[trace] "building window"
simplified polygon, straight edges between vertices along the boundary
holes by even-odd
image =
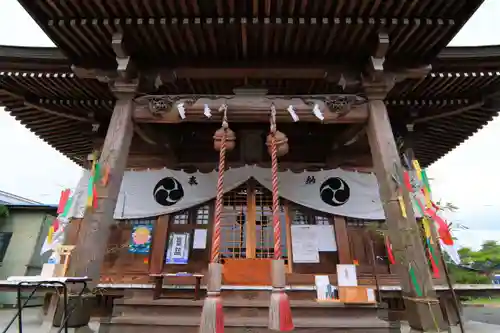
[[[177,213],[173,218],[173,224],[179,224],[184,225],[189,223],[189,212],[188,210]]]
[[[204,206],[199,207],[196,212],[196,224],[201,225],[207,225],[209,221],[209,207],[208,205],[204,205]]]
[[[2,262],[4,258],[11,239],[13,233],[11,232],[0,232],[0,262]]]
[[[330,218],[326,216],[320,214],[310,210],[305,210],[307,209],[302,210],[299,208],[291,208],[291,216],[293,217],[291,223],[293,225],[330,225]]]

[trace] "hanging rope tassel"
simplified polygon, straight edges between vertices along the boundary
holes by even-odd
[[[224,189],[223,185],[225,170],[226,151],[234,148],[235,134],[228,128],[227,115],[227,106],[224,104],[219,110],[224,112],[222,127],[214,134],[214,148],[219,151],[219,165],[214,223],[213,231],[211,261],[209,265],[207,292],[203,307],[199,333],[224,333],[224,319],[222,301],[220,296],[222,281],[222,272],[223,266],[219,263],[220,255],[221,225],[223,203]]]
[[[281,231],[279,205],[278,176],[278,159],[275,116],[276,112],[274,105],[271,108],[271,122],[270,139],[272,167],[272,198],[273,220],[274,246],[274,259],[272,263],[272,282],[273,286],[270,303],[269,316],[269,329],[279,331],[290,331],[294,329],[289,298],[285,292],[286,282],[285,262],[281,259]]]

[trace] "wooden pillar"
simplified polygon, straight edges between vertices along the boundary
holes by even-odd
[[[334,216],[334,228],[337,246],[338,255],[339,259],[339,264],[352,264],[353,262],[349,240],[346,221],[345,217],[339,216]]]
[[[92,287],[99,283],[101,269],[104,258],[111,227],[115,222],[113,217],[119,192],[127,162],[130,147],[133,135],[133,125],[132,118],[134,106],[134,101],[137,85],[133,83],[123,82],[115,82],[112,89],[117,99],[108,129],[99,161],[102,168],[109,167],[109,178],[107,186],[103,186],[99,183],[96,184],[97,196],[97,207],[93,209],[87,209],[82,220],[79,235],[73,255],[70,267],[70,276],[86,276],[93,280],[89,287]]]
[[[287,273],[293,273],[293,251],[292,247],[291,228],[291,222],[292,222],[290,214],[290,207],[288,203],[285,203],[284,206],[285,219],[286,237],[287,255],[288,261],[288,265]]]
[[[154,230],[153,235],[153,241],[151,251],[151,259],[149,269],[150,274],[161,274],[163,270],[165,255],[167,244],[167,238],[170,215],[162,215],[156,221]]]
[[[397,271],[399,275],[409,323],[413,330],[422,332],[433,331],[440,329],[447,329],[447,325],[443,319],[435,293],[417,222],[412,207],[408,191],[402,185],[404,202],[406,207],[407,217],[403,217],[400,208],[397,198],[397,187],[393,179],[397,169],[401,169],[401,162],[395,141],[384,99],[388,91],[388,86],[384,83],[370,83],[365,85],[365,91],[368,98],[369,116],[367,127],[367,134],[373,160],[374,170],[378,181],[380,196],[387,220],[388,231],[397,263]],[[410,277],[409,270],[413,269],[422,294],[418,295]]]
[[[246,230],[246,241],[245,245],[246,249],[246,258],[256,258],[256,245],[257,241],[256,218],[256,185],[254,180],[250,179],[248,182],[247,191],[247,213],[245,226]]]

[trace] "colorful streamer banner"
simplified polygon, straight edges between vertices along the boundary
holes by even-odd
[[[385,239],[385,244],[388,256],[389,262],[394,265],[396,263],[394,255],[392,249],[392,244],[391,244],[388,236],[386,236]]]
[[[423,295],[423,293],[421,287],[418,282],[413,265],[410,265],[409,272],[409,273],[413,287],[414,287],[416,294],[418,297],[422,297]]]
[[[58,216],[52,222],[50,226],[45,240],[40,253],[42,255],[47,252],[55,249],[59,245],[63,243],[64,229],[69,222],[67,217],[71,208],[73,200],[70,189],[66,189],[61,192],[58,209]]]
[[[87,205],[86,203],[87,208],[94,208],[94,210],[97,206],[97,193],[96,184],[99,183],[101,176],[101,168],[99,163],[94,160],[91,170],[90,176],[87,189]]]
[[[438,264],[439,260],[435,252],[433,247],[434,243],[432,237],[431,227],[428,218],[424,217],[422,221],[425,236],[426,240],[426,245],[428,257],[432,268],[434,278],[438,278],[440,277],[440,273],[438,268]]]

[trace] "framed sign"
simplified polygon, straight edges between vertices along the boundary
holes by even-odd
[[[187,232],[179,233],[172,232],[169,237],[165,263],[168,264],[186,264],[188,263],[190,243],[190,233]]]

